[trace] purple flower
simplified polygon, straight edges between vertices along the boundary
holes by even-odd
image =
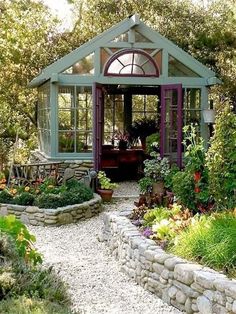
[[[153,232],[151,228],[150,227],[146,227],[143,231],[144,232],[142,232],[144,236],[148,238],[152,235],[153,235]]]
[[[132,222],[136,227],[137,225],[137,227],[142,225],[139,219],[135,219],[137,220],[133,220]]]

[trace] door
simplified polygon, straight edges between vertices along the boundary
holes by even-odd
[[[176,84],[174,85],[167,85],[161,86],[161,112],[160,149],[161,157],[168,157],[171,163],[175,162],[180,168],[182,164],[182,113],[183,109],[182,96],[182,84]]]
[[[93,89],[93,117],[94,115],[93,122],[93,147],[94,165],[94,169],[97,171],[101,169],[101,164],[102,144],[103,139],[102,141],[103,131],[102,133],[103,125],[103,117],[104,99],[103,94],[102,85],[95,83],[94,82]]]

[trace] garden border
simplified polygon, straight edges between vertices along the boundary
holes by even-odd
[[[104,217],[103,240],[107,241],[109,247],[113,256],[121,263],[121,270],[143,287],[155,294],[165,302],[187,313],[216,314],[236,313],[236,280],[231,280],[224,275],[209,268],[201,265],[192,263],[183,259],[168,253],[161,249],[153,240],[145,238],[127,217],[130,213],[128,210],[122,212],[104,213]]]
[[[90,218],[95,215],[102,211],[102,201],[99,195],[94,193],[94,197],[90,200],[82,203],[81,204],[69,205],[63,207],[59,207],[55,209],[46,209],[40,208],[36,206],[23,206],[11,204],[0,204],[0,216],[4,216],[10,214],[14,215],[24,223],[39,226],[59,226],[65,224],[74,223],[82,219]]]

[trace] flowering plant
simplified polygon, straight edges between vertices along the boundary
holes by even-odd
[[[130,141],[130,136],[128,132],[124,131],[125,132],[119,131],[115,131],[114,135],[113,136],[112,141],[116,141],[117,146],[120,148],[127,148],[128,145]]]
[[[164,157],[165,158],[161,158],[159,153],[155,152],[151,152],[150,155],[154,159],[148,159],[144,161],[144,170],[145,176],[150,178],[156,181],[157,180],[163,179],[168,175],[170,171],[170,167],[168,158]]]
[[[114,183],[111,183],[111,182],[110,178],[107,177],[104,171],[99,171],[97,177],[99,181],[99,183],[101,187],[101,189],[110,190],[110,189],[112,190],[118,187],[118,184]]]

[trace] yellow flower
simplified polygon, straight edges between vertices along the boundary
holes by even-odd
[[[30,190],[30,187],[26,186],[24,190],[27,192]]]
[[[55,187],[52,185],[48,185],[49,190],[50,189]]]
[[[19,235],[18,233],[17,239],[20,243],[21,242],[24,240],[24,236],[21,232]]]
[[[38,190],[37,188],[35,191],[36,194],[39,194],[40,192],[39,188]]]
[[[5,189],[6,185],[7,184],[0,184],[0,190],[1,190]]]
[[[11,192],[11,194],[15,195],[17,193],[17,189],[12,189]]]

